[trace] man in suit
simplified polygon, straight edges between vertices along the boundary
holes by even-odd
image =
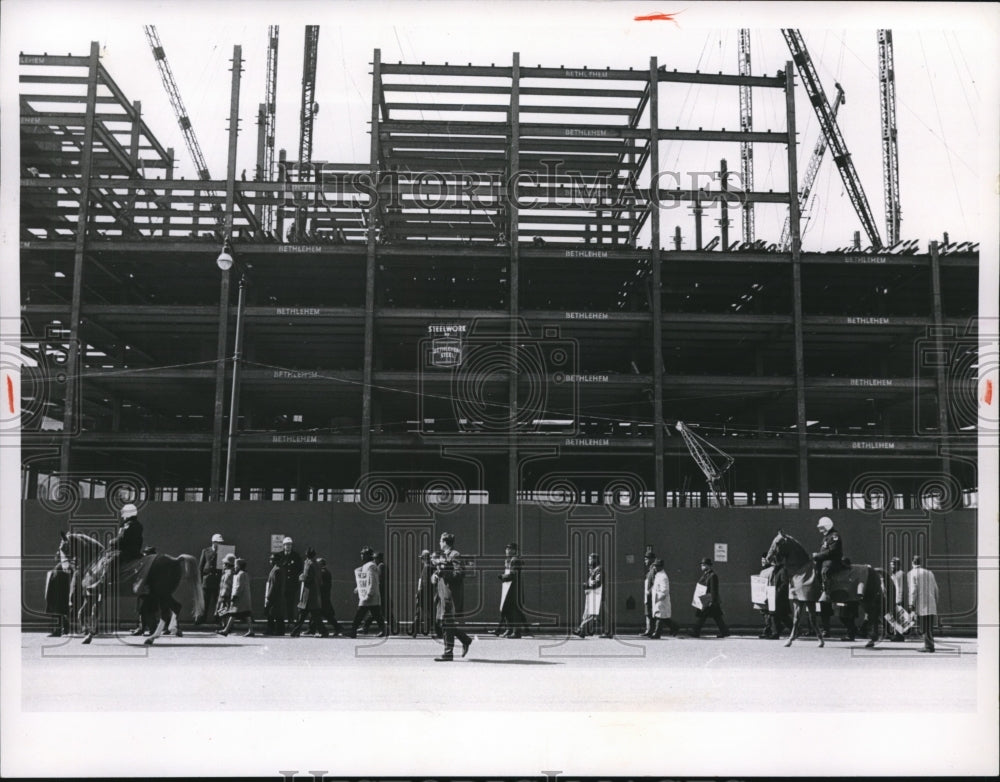
[[[517,639],[521,638],[523,630],[528,623],[521,607],[521,571],[522,563],[518,555],[517,543],[511,542],[505,546],[505,570],[499,577],[502,583],[500,614],[500,622],[496,632],[499,636],[505,629],[504,637]]]
[[[457,637],[462,646],[462,657],[466,656],[473,639],[459,628],[459,617],[463,608],[463,592],[464,570],[460,554],[454,547],[455,537],[452,533],[444,532],[439,541],[441,550],[438,556],[432,560],[436,569],[431,581],[436,585],[438,598],[438,617],[441,621],[444,634],[444,652],[434,661],[454,661],[454,642]]]
[[[320,635],[325,638],[329,636],[321,615],[321,597],[322,585],[319,566],[316,561],[316,553],[314,549],[308,547],[302,571],[298,578],[301,583],[297,605],[298,611],[298,618],[296,624],[290,632],[290,637],[298,637],[305,620],[309,618],[309,629],[311,633]]]
[[[719,632],[719,638],[725,638],[730,634],[723,615],[719,591],[719,583],[717,574],[713,571],[713,563],[711,559],[703,558],[700,564],[702,573],[697,583],[704,586],[706,590],[701,609],[696,609],[696,621],[691,633],[692,637],[699,638],[701,630],[707,618],[712,617],[717,625]]]
[[[200,624],[204,622],[206,615],[210,616],[214,615],[216,602],[218,598],[221,570],[218,565],[217,557],[218,545],[224,543],[223,535],[215,532],[212,536],[210,546],[205,548],[201,552],[199,560],[199,571],[204,598],[204,611],[195,618],[195,623]]]
[[[922,559],[919,555],[912,558],[912,567],[908,574],[908,596],[910,610],[917,614],[919,627],[923,637],[924,647],[917,651],[929,653],[935,653],[935,644],[933,630],[938,610],[939,589],[934,574],[922,566]]]

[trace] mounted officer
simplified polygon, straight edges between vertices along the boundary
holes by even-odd
[[[819,552],[812,555],[812,559],[817,565],[821,565],[821,575],[822,593],[820,597],[820,602],[830,601],[831,591],[831,574],[843,568],[843,544],[840,534],[834,529],[832,520],[824,515],[817,523],[817,528],[823,536],[822,544]]]
[[[121,524],[116,536],[111,542],[107,549],[95,563],[83,586],[88,587],[103,582],[110,584],[119,582],[123,579],[135,577],[133,592],[140,596],[148,592],[145,586],[145,578],[148,571],[147,560],[151,561],[156,555],[143,556],[143,528],[138,519],[138,510],[134,504],[128,503],[120,510]]]

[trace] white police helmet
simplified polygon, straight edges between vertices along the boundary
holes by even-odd
[[[823,516],[817,523],[817,528],[825,532],[829,532],[833,527],[833,521],[829,517]]]
[[[212,535],[211,542],[214,543],[224,543],[224,538],[220,533],[216,533]]]
[[[121,508],[120,515],[123,520],[135,517],[139,514],[136,506],[132,503],[128,503]]]
[[[293,542],[292,538],[287,536],[283,538],[282,543],[283,545],[288,544],[292,544]]]

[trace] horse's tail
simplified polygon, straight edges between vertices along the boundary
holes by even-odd
[[[204,597],[198,570],[198,564],[194,557],[190,555],[184,554],[179,557],[182,564],[182,581],[187,583],[191,591],[193,598],[193,611],[195,617],[200,617],[204,612]]]

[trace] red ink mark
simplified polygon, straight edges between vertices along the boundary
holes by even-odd
[[[991,380],[987,378],[986,383],[986,387],[984,396],[983,401],[988,405],[992,404],[993,390],[993,385]]]
[[[679,24],[674,17],[683,12],[678,12],[664,13],[660,12],[634,17],[634,21],[670,21],[679,27]]]
[[[14,390],[12,381],[9,375],[6,377],[7,385],[7,391],[9,407],[11,414],[15,413],[14,400]]]

